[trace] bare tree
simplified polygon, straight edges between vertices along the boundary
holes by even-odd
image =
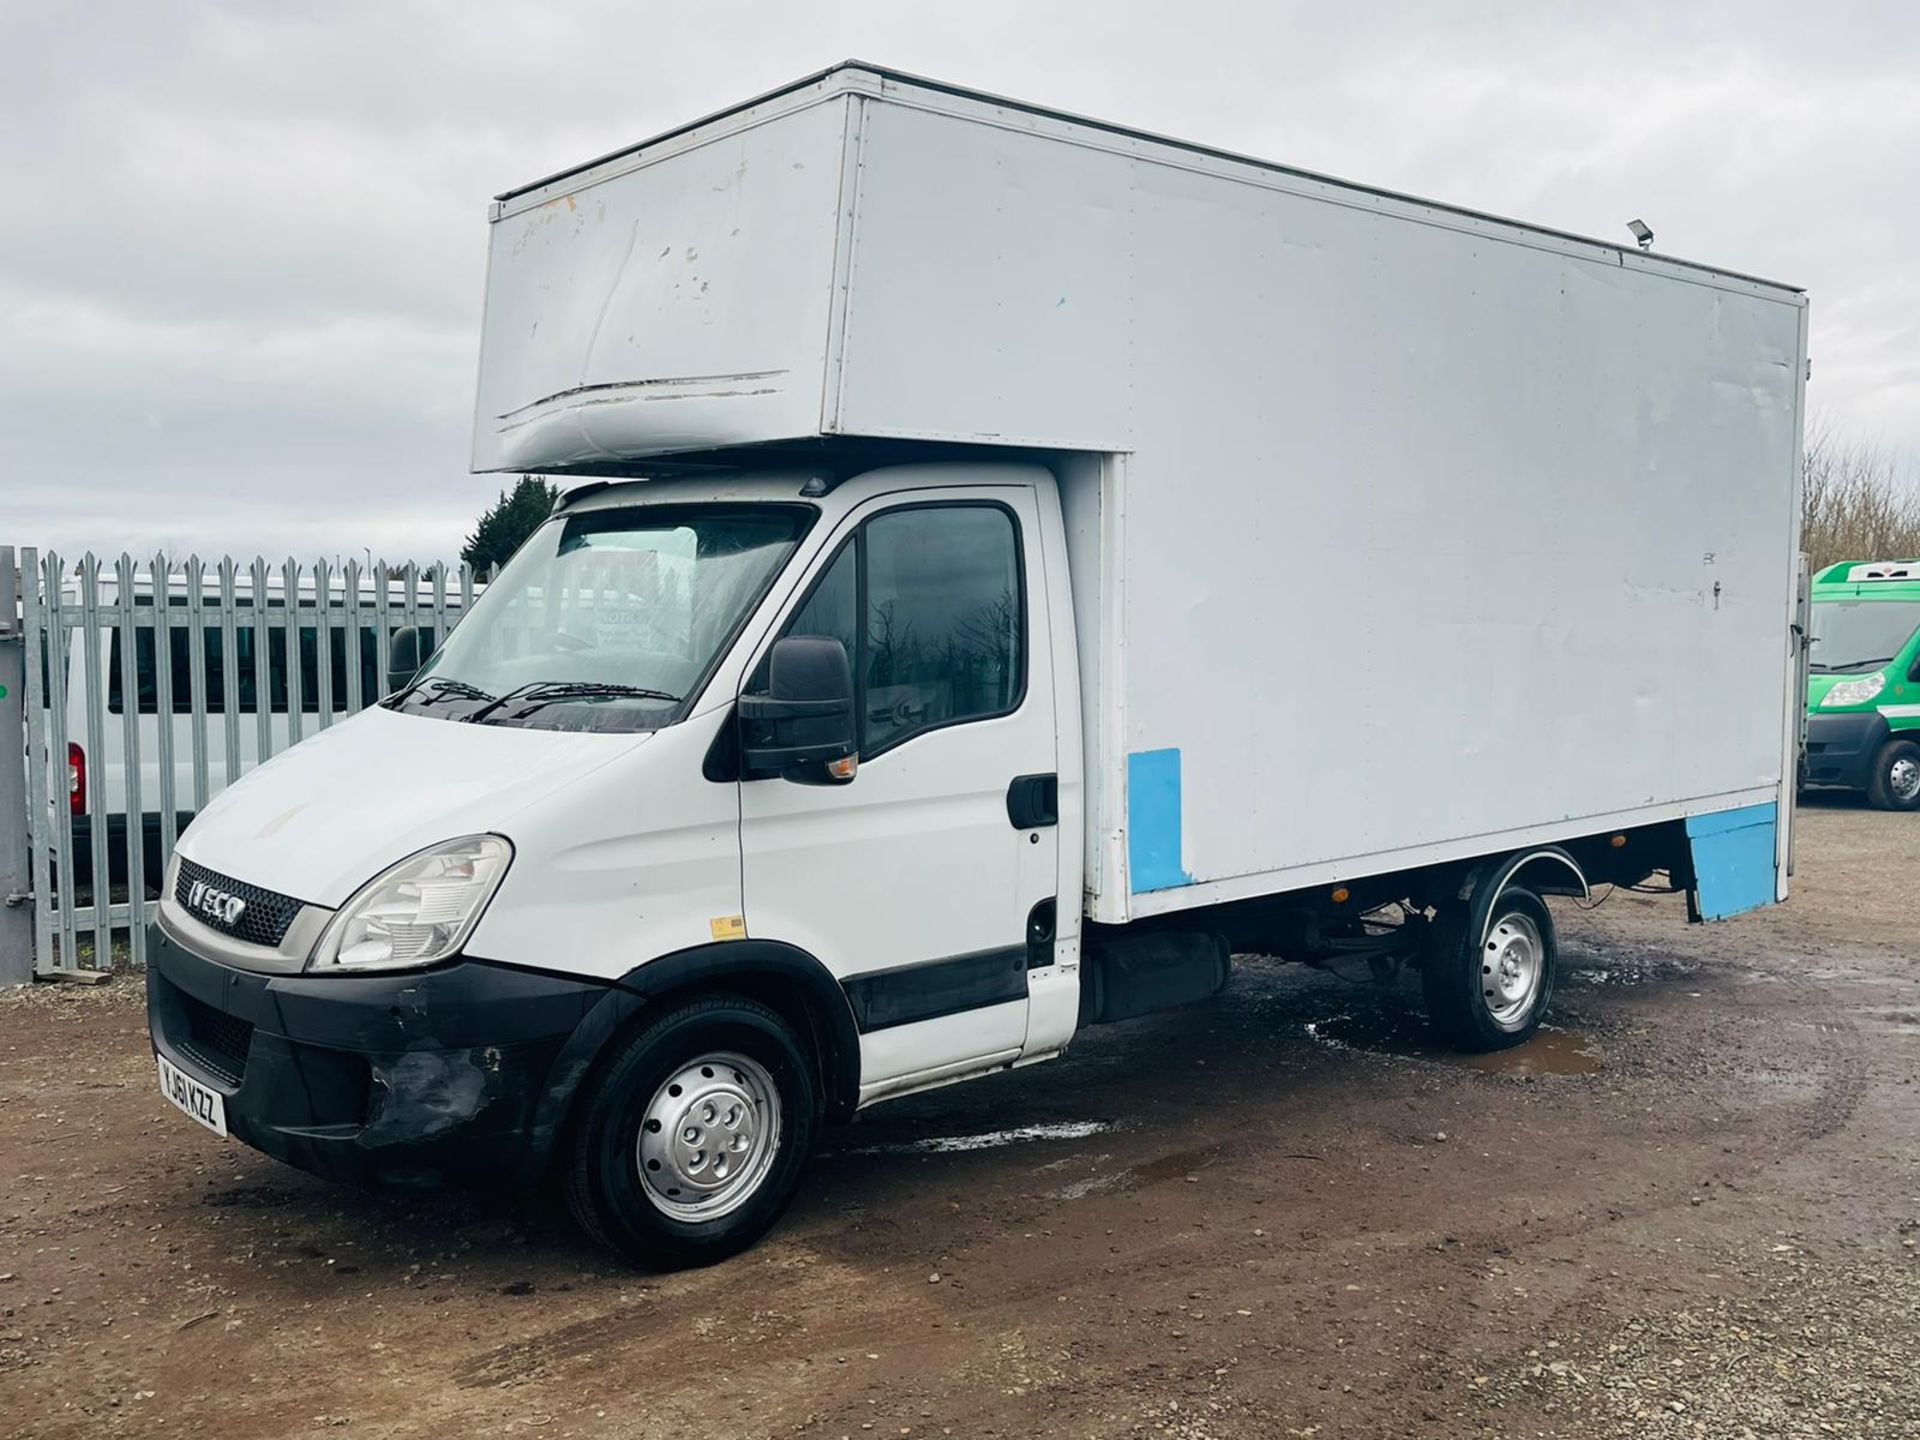
[[[1815,571],[1839,561],[1920,558],[1920,487],[1911,462],[1882,444],[1839,433],[1827,419],[1816,416],[1809,424],[1805,439],[1802,544]]]

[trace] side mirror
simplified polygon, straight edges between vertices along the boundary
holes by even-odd
[[[419,651],[420,634],[416,626],[402,626],[393,633],[390,644],[386,681],[386,693],[392,694],[408,686],[419,671],[422,661]]]
[[[851,780],[857,748],[851,666],[844,643],[831,637],[790,636],[777,642],[770,653],[767,694],[742,696],[738,704],[742,777]]]

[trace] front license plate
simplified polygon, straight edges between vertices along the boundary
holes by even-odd
[[[181,1071],[164,1056],[156,1054],[160,1086],[163,1096],[183,1112],[214,1133],[224,1138],[228,1136],[224,1112],[224,1099],[220,1094]]]

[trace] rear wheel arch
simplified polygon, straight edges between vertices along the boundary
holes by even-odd
[[[1473,903],[1484,925],[1485,915],[1504,890],[1517,884],[1540,895],[1575,895],[1584,900],[1591,900],[1591,886],[1584,868],[1571,852],[1559,845],[1541,845],[1478,863],[1465,874],[1457,898]]]
[[[1591,885],[1583,867],[1571,853],[1557,846],[1537,848],[1522,855],[1503,878],[1501,888],[1511,885],[1519,885],[1541,895],[1567,895],[1591,902]]]

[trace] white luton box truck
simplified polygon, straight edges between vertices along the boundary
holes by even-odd
[[[1466,1049],[1517,1044],[1538,1026],[1556,979],[1552,897],[1663,874],[1701,920],[1785,898],[1797,721],[1796,525],[1807,307],[1795,289],[1354,185],[851,63],[501,198],[493,205],[473,468],[582,477],[442,646],[378,706],[295,747],[220,795],[182,837],[150,952],[151,1026],[166,1092],[203,1123],[321,1174],[389,1183],[534,1179],[557,1167],[588,1230],[654,1264],[715,1259],[763,1234],[796,1192],[816,1128],[882,1099],[1061,1055],[1079,1028],[1216,994],[1237,953],[1418,968],[1437,1029]]]

